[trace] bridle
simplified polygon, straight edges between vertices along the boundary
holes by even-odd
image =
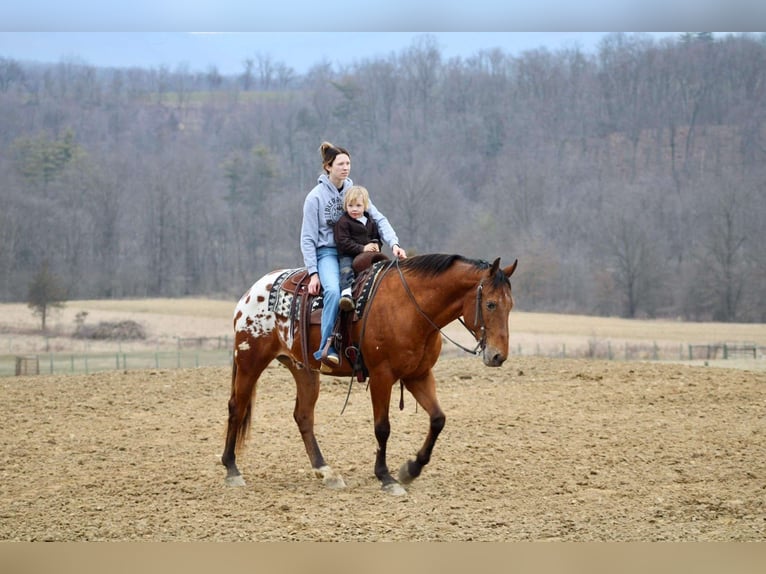
[[[477,346],[472,349],[466,347],[453,340],[442,329],[438,327],[428,315],[421,309],[408,285],[399,265],[399,261],[397,257],[393,263],[396,267],[404,287],[405,291],[421,316],[446,339],[462,350],[471,354],[478,355],[485,351],[487,335],[483,315],[482,301],[483,285],[484,279],[480,281],[476,289],[475,306],[475,315],[474,322],[480,334],[480,336],[466,324],[462,317],[457,318],[460,322],[472,335],[477,342]]]

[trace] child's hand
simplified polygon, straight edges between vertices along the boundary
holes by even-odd
[[[366,244],[363,249],[363,251],[368,252],[377,252],[380,250],[378,244],[373,242]]]

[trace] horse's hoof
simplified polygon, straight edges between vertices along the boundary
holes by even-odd
[[[233,487],[242,487],[246,485],[245,481],[241,475],[236,475],[234,476],[227,476],[225,480],[225,485]]]
[[[346,488],[345,482],[341,476],[333,471],[329,466],[324,466],[314,470],[316,476],[322,479],[325,486],[331,489],[342,489]]]
[[[406,485],[412,483],[415,478],[409,473],[408,462],[405,462],[400,468],[398,472],[398,479],[400,483]]]
[[[382,486],[382,490],[386,493],[395,496],[406,496],[407,494],[406,489],[396,482],[393,482]]]
[[[342,477],[338,476],[334,476],[332,477],[328,477],[323,480],[323,484],[327,487],[331,489],[341,490],[346,488],[346,484]]]

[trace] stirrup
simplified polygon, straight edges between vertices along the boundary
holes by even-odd
[[[323,348],[322,353],[320,359],[320,363],[329,367],[335,367],[339,366],[341,361],[340,356],[337,352],[333,347],[333,343],[334,337],[330,336],[327,340]],[[334,354],[331,356],[329,353],[330,348],[333,348]]]

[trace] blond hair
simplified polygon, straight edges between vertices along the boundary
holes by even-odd
[[[354,185],[346,192],[344,199],[344,210],[347,210],[348,206],[351,201],[361,199],[364,207],[365,212],[369,207],[369,195],[368,191],[364,186]]]

